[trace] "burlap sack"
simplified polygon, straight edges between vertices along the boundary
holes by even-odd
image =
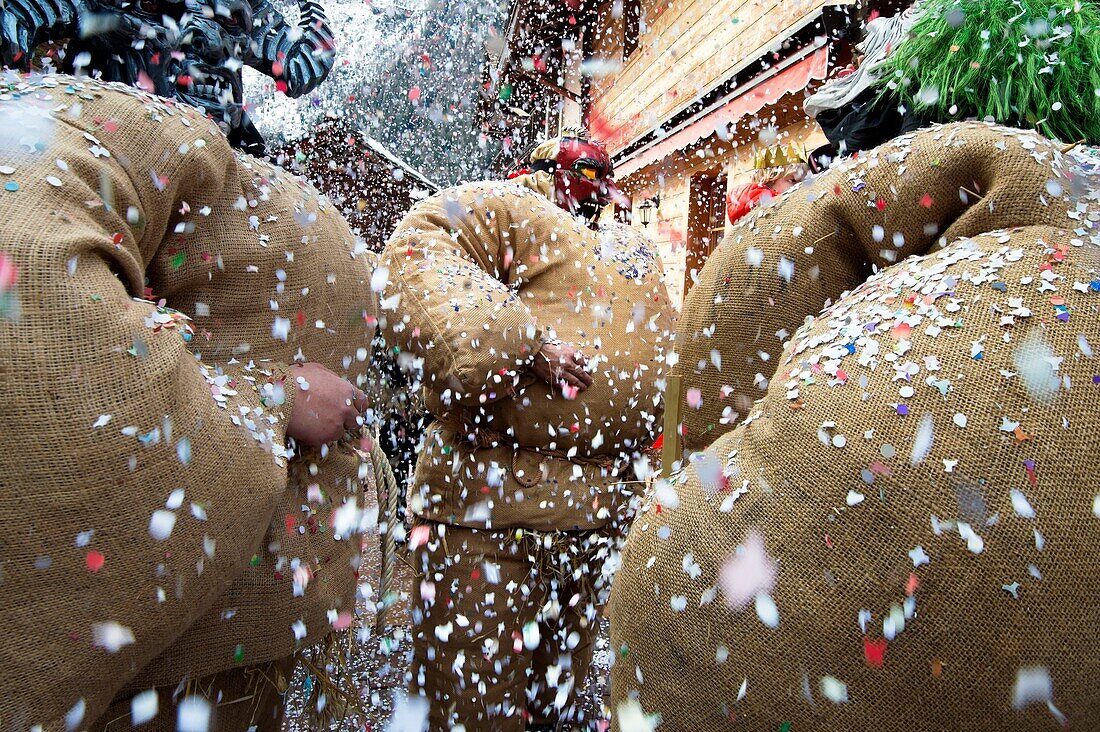
[[[953,127],[920,132],[905,163],[877,154],[882,191],[903,163],[911,180],[893,186],[915,192],[930,189],[958,155],[1002,181],[1023,171],[993,207],[1004,211],[1013,188],[1015,223],[1041,222],[1072,211],[1071,227],[1032,226],[965,239],[878,273],[793,335],[765,396],[742,425],[717,440],[670,486],[660,486],[632,528],[611,598],[612,708],[622,715],[660,714],[660,730],[980,730],[1094,728],[1100,724],[1100,644],[1096,639],[1100,514],[1096,434],[1100,419],[1100,240],[1096,233],[1100,210],[1067,196],[1074,182],[1049,144],[1019,132]],[[786,209],[805,210],[797,194],[763,218],[789,220]],[[845,247],[863,225],[852,212],[839,244]],[[1023,145],[1040,158],[1033,166],[1011,151]],[[979,140],[991,160],[979,161],[972,148]],[[971,142],[954,146],[962,132]]]
[[[0,151],[6,187],[0,197],[0,247],[19,269],[20,318],[0,318],[0,595],[0,727],[24,730],[37,723],[49,730],[90,724],[124,686],[139,690],[290,656],[352,621],[361,536],[336,531],[333,512],[347,500],[364,505],[357,458],[348,449],[285,455],[285,429],[296,388],[281,381],[294,359],[316,361],[353,380],[364,376],[376,304],[370,285],[370,261],[357,253],[355,236],[315,191],[268,164],[235,153],[203,113],[123,87],[60,76],[19,80],[0,97]],[[135,298],[164,299],[165,308]],[[289,400],[279,404],[280,384]]]
[[[611,222],[596,233],[550,201],[552,181],[545,172],[512,181],[486,181],[448,189],[418,204],[399,225],[381,256],[390,278],[382,294],[382,327],[389,345],[420,365],[426,406],[441,423],[428,436],[409,489],[409,508],[414,515],[470,527],[588,529],[607,525],[626,502],[620,485],[633,460],[651,445],[659,427],[672,313],[658,255],[640,231]],[[569,398],[528,370],[544,338],[554,338],[577,346],[590,360],[594,384]]]
[[[878,269],[954,239],[1021,224],[1071,225],[1063,207],[1048,206],[1051,158],[1059,146],[1033,134],[1022,137],[988,125],[973,123],[942,126],[918,135],[908,134],[830,171],[787,194],[780,205],[764,208],[740,222],[709,258],[685,302],[676,337],[679,360],[672,372],[683,377],[683,427],[687,449],[701,449],[745,418],[753,401],[763,396],[785,339],[809,316]]]

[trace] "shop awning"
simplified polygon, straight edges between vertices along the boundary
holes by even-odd
[[[811,80],[825,79],[828,73],[828,47],[824,46],[815,50],[809,55],[781,69],[773,69],[763,73],[751,81],[729,101],[650,146],[640,150],[633,156],[615,165],[615,177],[622,180],[636,172],[698,142],[745,117],[756,113],[766,106],[773,104],[786,95],[806,88]]]

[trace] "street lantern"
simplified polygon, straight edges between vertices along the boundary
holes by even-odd
[[[647,199],[639,206],[639,211],[643,227],[647,227],[653,221],[653,214],[659,205],[659,198],[655,196]]]

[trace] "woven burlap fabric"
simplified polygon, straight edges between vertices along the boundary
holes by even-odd
[[[413,513],[433,520],[472,527],[597,528],[610,522],[623,502],[616,486],[630,468],[631,457],[651,445],[662,411],[661,393],[672,314],[657,253],[641,234],[622,225],[610,224],[595,232],[548,200],[549,179],[543,174],[516,182],[481,182],[447,190],[417,205],[399,225],[382,256],[391,280],[382,295],[384,332],[389,343],[421,360],[426,404],[441,424],[419,458],[408,501]],[[570,399],[526,371],[544,336],[572,343],[588,356],[593,367],[593,386]]]
[[[90,728],[91,732],[128,732],[136,727],[145,732],[176,732],[179,727],[179,705],[186,699],[200,698],[210,706],[209,729],[221,732],[282,732],[284,725],[284,695],[292,679],[297,659],[290,657],[262,664],[228,669],[209,676],[156,689],[159,714],[152,719],[139,725],[134,724],[132,694],[119,695]]]
[[[5,726],[61,728],[67,712],[92,721],[120,689],[168,685],[240,665],[284,658],[332,630],[328,611],[351,612],[359,537],[334,538],[330,513],[347,497],[359,500],[358,461],[344,449],[289,459],[282,457],[283,430],[296,388],[290,384],[283,405],[275,388],[295,358],[316,361],[351,379],[362,378],[374,312],[369,261],[359,256],[351,232],[312,190],[268,165],[237,155],[203,115],[129,89],[48,76],[8,90],[0,102],[6,119],[18,129],[1,151],[10,186],[0,198],[0,245],[19,268],[20,319],[0,321],[0,378],[6,396],[0,408],[0,532],[0,624],[4,625],[0,717]],[[145,295],[193,317],[194,336],[184,341],[181,322],[132,297]],[[312,581],[295,597],[295,567]],[[308,633],[297,640],[291,624],[303,620]]]
[[[789,729],[840,730],[993,730],[1091,728],[1100,723],[1098,643],[1088,629],[1097,622],[1095,564],[1100,558],[1100,520],[1096,513],[1100,361],[1093,350],[1100,339],[1100,208],[1051,196],[1050,209],[1076,212],[1074,229],[1034,226],[962,240],[878,273],[792,335],[767,392],[742,425],[719,438],[667,487],[659,487],[632,527],[611,597],[612,709],[634,698],[646,713],[662,715],[660,730]],[[1019,680],[1050,678],[1052,693],[1017,694]],[[931,183],[950,153],[912,174]],[[1057,156],[1046,156],[1047,180],[1060,176]],[[1038,200],[1031,219],[1052,215]]]
[[[1035,135],[979,123],[957,123],[903,136],[855,160],[839,165],[739,223],[711,255],[686,299],[676,336],[679,359],[672,372],[681,376],[684,384],[683,427],[687,449],[701,449],[742,420],[754,400],[762,397],[784,341],[806,318],[864,280],[873,271],[955,239],[1022,224],[1072,225],[1063,207],[1048,205],[1066,187],[1050,164],[1058,154],[1058,144]]]

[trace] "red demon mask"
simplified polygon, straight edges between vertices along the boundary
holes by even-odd
[[[573,214],[580,214],[592,223],[597,218],[601,208],[612,203],[629,207],[629,201],[614,184],[610,157],[605,148],[598,142],[564,136],[560,141],[554,173],[556,203]]]

